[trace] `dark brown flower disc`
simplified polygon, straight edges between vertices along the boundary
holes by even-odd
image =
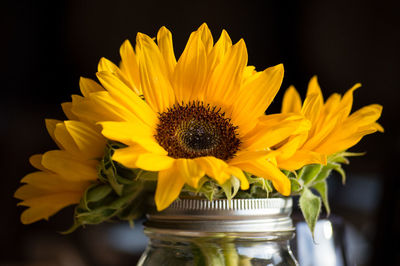
[[[234,157],[240,146],[240,141],[237,135],[237,127],[232,124],[229,118],[226,118],[224,113],[219,112],[221,110],[199,102],[194,102],[184,105],[175,105],[159,115],[159,123],[157,126],[155,138],[158,142],[168,153],[168,155],[174,158],[193,158],[205,156],[213,156],[223,160],[227,160]]]

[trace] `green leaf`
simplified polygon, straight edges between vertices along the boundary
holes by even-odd
[[[92,187],[85,193],[85,197],[84,198],[86,202],[96,202],[100,200],[101,200],[107,196],[112,192],[112,188],[107,184],[103,184],[101,185],[97,185],[93,187]]]
[[[250,185],[252,185],[252,187],[258,187],[267,192],[268,193],[269,193],[273,191],[270,181],[263,178],[251,175],[247,173],[245,173]]]
[[[366,154],[365,152],[357,153],[350,152],[344,151],[342,151],[329,156],[328,158],[328,162],[342,163],[349,164],[349,160],[346,158],[349,157],[362,156]]]
[[[92,210],[92,211],[79,214],[76,217],[78,221],[81,225],[88,224],[99,224],[107,220],[114,215],[116,211],[115,209],[103,208],[98,208],[100,209]]]
[[[221,186],[225,194],[227,199],[230,200],[236,195],[240,188],[240,180],[237,178],[233,176],[231,176],[231,178],[223,184]]]
[[[342,179],[342,184],[344,185],[346,182],[346,176],[345,172],[339,163],[332,163],[333,167],[333,170],[337,172],[341,175]]]
[[[66,229],[68,230],[62,231],[60,232],[61,234],[66,235],[71,233],[78,229],[81,225],[81,224],[76,222],[75,220],[73,224],[70,228]]]
[[[143,216],[146,208],[145,196],[140,196],[142,197],[136,197],[135,200],[120,212],[117,215],[120,220],[126,220],[132,222],[136,219],[138,219]]]
[[[361,152],[357,153],[344,151],[342,155],[345,157],[350,157],[363,156],[367,153],[365,152]]]
[[[130,169],[125,167],[118,163],[114,161],[114,165],[116,170],[116,178],[118,183],[128,185],[134,183],[137,178],[137,174],[139,173],[140,169]]]
[[[334,163],[329,163],[326,165],[322,166],[322,168],[320,172],[319,172],[317,176],[313,181],[315,183],[322,181],[329,177],[330,174],[332,170],[333,169],[337,167]]]
[[[143,170],[140,169],[137,175],[137,179],[141,179],[149,181],[156,181],[158,177],[158,172],[149,171]]]
[[[346,182],[346,176],[345,172],[342,168],[341,166],[338,167],[334,169],[334,170],[340,174],[342,178],[342,184],[344,185]]]
[[[115,172],[115,168],[114,170],[111,166],[111,168],[105,169],[103,170],[105,173],[107,177],[109,183],[113,189],[118,195],[122,195],[122,192],[124,185],[118,183],[117,180]]]
[[[211,180],[206,176],[205,176],[200,179],[198,188],[194,188],[186,184],[183,188],[180,194],[180,198],[191,197],[199,197],[203,196],[209,200],[212,201],[210,200],[221,198],[224,194],[223,190],[213,181],[215,180]]]
[[[305,186],[306,185],[313,181],[317,176],[321,170],[322,169],[322,165],[320,164],[310,164],[312,165],[307,165],[303,167],[300,171],[299,176],[304,182]]]
[[[296,193],[300,191],[303,187],[301,183],[301,180],[297,180],[296,178],[289,178],[289,179],[291,183],[291,193]]]
[[[328,200],[328,190],[327,183],[325,180],[314,184],[313,187],[320,195],[328,216],[330,215],[330,208]]]
[[[287,170],[281,170],[284,175],[289,176],[289,175],[291,172]]]
[[[313,237],[314,239],[314,231],[315,225],[320,213],[321,207],[321,199],[317,196],[316,196],[306,187],[304,187],[303,191],[300,197],[299,202],[300,208],[305,219],[309,227]]]
[[[341,153],[339,153],[329,156],[327,160],[329,161],[327,162],[340,163],[348,164],[350,163],[348,159],[344,156],[343,155],[342,151]]]
[[[298,176],[296,171],[280,170],[289,178],[294,178],[298,179]]]

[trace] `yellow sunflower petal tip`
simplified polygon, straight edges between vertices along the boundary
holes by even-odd
[[[317,75],[313,75],[311,79],[310,78],[310,82],[318,82],[318,76]]]
[[[206,22],[203,22],[198,29],[199,30],[208,30],[209,28]]]
[[[125,50],[130,49],[128,50],[133,50],[132,44],[131,43],[129,39],[125,39],[125,40],[120,47],[120,53],[122,58],[122,54],[123,55]]]
[[[353,86],[350,90],[354,91],[355,90],[361,87],[363,85],[361,83],[357,83],[354,85]]]
[[[148,37],[146,34],[138,32],[136,36],[136,45],[140,45],[146,38],[147,37]]]
[[[167,28],[164,26],[162,26],[159,30],[157,34],[157,38],[159,39],[162,37],[160,36],[171,35],[171,33],[168,28]]]
[[[284,65],[281,63],[275,66],[275,69],[276,67],[278,71],[282,72],[282,76],[284,72]]]

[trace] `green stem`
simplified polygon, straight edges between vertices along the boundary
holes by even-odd
[[[196,261],[205,263],[206,265],[213,266],[237,266],[241,265],[246,266],[251,266],[251,261],[245,258],[240,258],[237,252],[235,243],[232,241],[235,239],[224,236],[216,236],[214,237],[197,239],[192,242],[196,245],[195,246],[200,252],[193,252],[198,256]]]
[[[242,264],[239,264],[239,256],[237,253],[235,244],[228,239],[226,240],[224,239],[222,243],[222,247],[223,255],[225,259],[225,266],[238,266]]]
[[[226,266],[225,263],[224,256],[220,253],[221,248],[216,244],[206,240],[210,240],[208,239],[200,239],[198,240],[194,240],[193,242],[195,245],[200,251],[201,252],[193,252],[195,253],[199,253],[199,256],[203,256],[205,260],[206,265],[209,266]],[[200,258],[198,258],[197,261],[205,261]]]

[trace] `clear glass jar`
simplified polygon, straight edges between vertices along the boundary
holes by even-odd
[[[298,265],[290,249],[289,242],[294,236],[294,230],[290,216],[292,205],[291,198],[276,198],[272,199],[236,199],[231,201],[223,200],[208,201],[204,200],[182,200],[174,202],[169,208],[161,212],[152,212],[148,214],[148,221],[145,225],[145,233],[150,239],[148,246],[139,261],[138,265],[202,265],[223,266],[294,265]]]

